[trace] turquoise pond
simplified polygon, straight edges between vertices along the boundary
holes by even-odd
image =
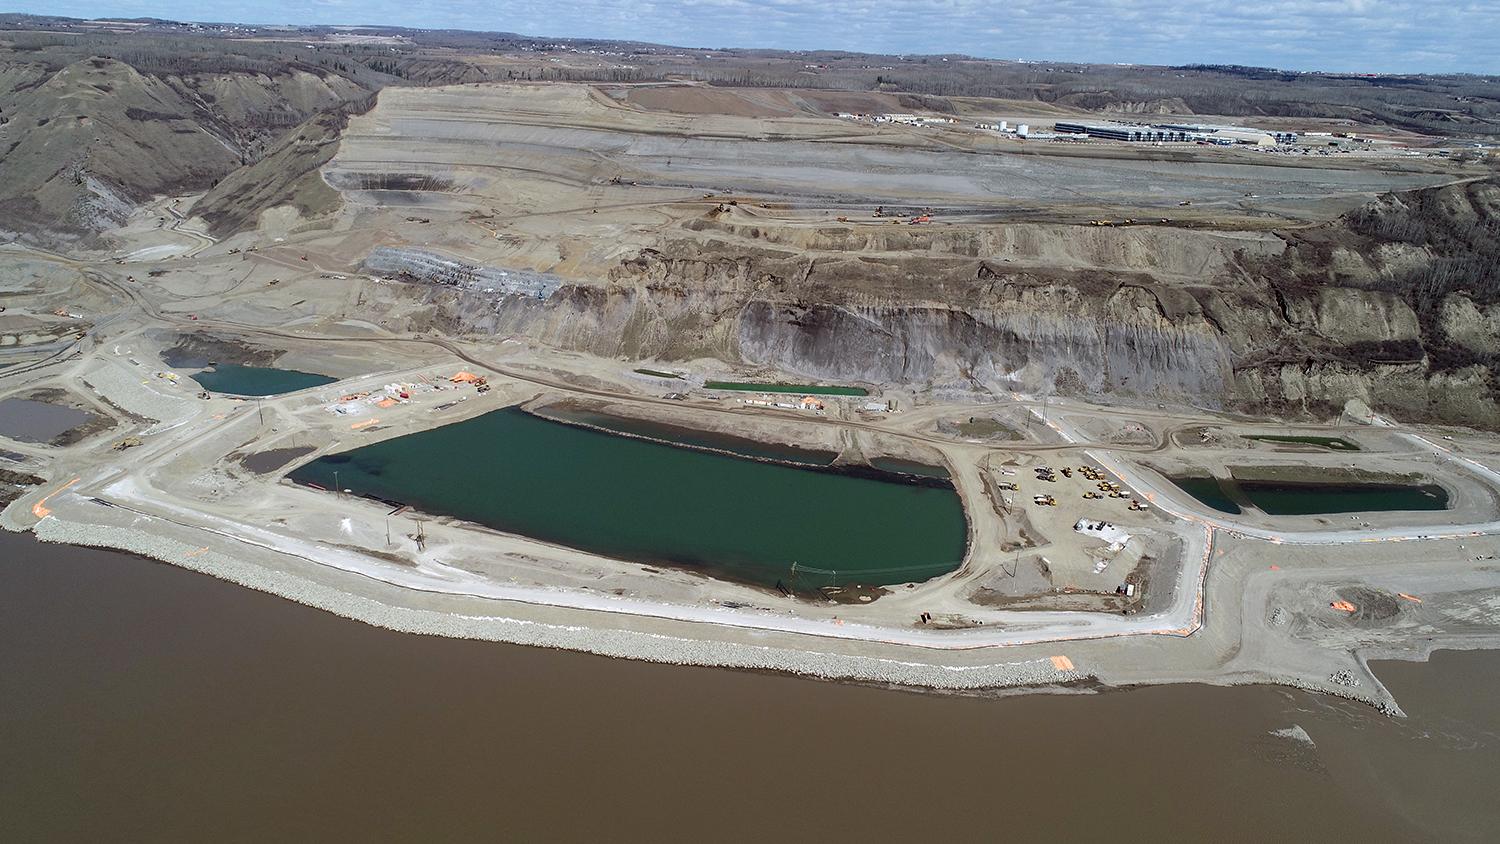
[[[191,377],[208,391],[233,395],[257,397],[277,395],[336,382],[337,378],[324,375],[293,370],[232,364],[218,364],[209,369],[195,373]]]

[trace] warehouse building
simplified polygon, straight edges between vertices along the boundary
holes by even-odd
[[[1192,124],[1158,124],[1149,126],[1103,122],[1096,123],[1058,122],[1054,124],[1055,132],[1104,139],[1137,142],[1194,142],[1201,141],[1223,145],[1246,144],[1262,146],[1297,143],[1297,134],[1289,132],[1276,132],[1238,127],[1220,127]]]
[[[1209,139],[1216,137],[1227,138],[1237,143],[1247,142],[1261,144],[1265,143],[1264,138],[1269,138],[1269,143],[1290,145],[1298,142],[1298,135],[1293,132],[1254,129],[1235,126],[1215,126],[1200,124],[1157,124],[1156,128],[1177,130],[1205,136]]]
[[[1124,141],[1165,142],[1184,142],[1198,139],[1187,132],[1173,129],[1123,124],[1056,122],[1053,130],[1059,133],[1086,135],[1090,137]]]

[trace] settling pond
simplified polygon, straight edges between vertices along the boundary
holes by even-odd
[[[206,390],[225,394],[255,397],[277,395],[331,383],[339,379],[324,375],[293,370],[232,364],[216,364],[211,368],[190,376]]]
[[[1269,515],[1312,515],[1361,512],[1428,511],[1447,509],[1449,498],[1447,490],[1436,484],[1412,484],[1341,481],[1313,481],[1245,480],[1229,478],[1171,476],[1172,482],[1202,503],[1222,512],[1236,514],[1253,507]]]
[[[831,583],[882,585],[924,580],[957,569],[966,551],[967,527],[960,500],[950,485],[846,475],[829,469],[800,468],[620,436],[543,419],[511,407],[443,427],[320,458],[291,472],[291,480],[412,505],[428,513],[449,515],[504,531],[618,558],[691,567],[742,582],[810,590]]]
[[[75,429],[100,418],[86,411],[63,405],[21,398],[0,399],[0,434],[22,442],[35,443],[48,443]]]

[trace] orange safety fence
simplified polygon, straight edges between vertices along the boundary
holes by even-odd
[[[1399,597],[1408,601],[1416,603],[1421,603],[1423,602],[1421,598],[1402,592],[1397,593]]]
[[[1331,608],[1345,612],[1352,613],[1357,612],[1357,607],[1353,604],[1344,600],[1338,600],[1330,603]]]

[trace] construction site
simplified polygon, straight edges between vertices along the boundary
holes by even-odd
[[[287,180],[270,157],[211,189],[145,201],[97,240],[64,251],[21,240],[0,248],[0,462],[5,526],[52,541],[124,549],[391,629],[564,648],[646,660],[777,670],[842,680],[983,693],[1182,682],[1288,684],[1400,709],[1365,663],[1373,657],[1422,658],[1435,647],[1500,647],[1500,445],[1487,364],[1497,306],[1458,292],[1432,313],[1359,279],[1427,259],[1425,245],[1368,250],[1372,216],[1440,205],[1448,214],[1493,215],[1496,189],[1482,168],[1443,159],[1282,161],[1216,144],[1168,156],[1122,146],[1030,148],[954,121],[850,121],[838,96],[674,84],[484,83],[389,88],[336,132],[331,154]],[[1471,343],[1475,364],[1438,368],[1421,356],[1436,319],[1447,343]],[[1341,283],[1269,291],[1271,282],[1333,265]],[[1012,120],[1055,121],[1048,109],[989,105]]]

